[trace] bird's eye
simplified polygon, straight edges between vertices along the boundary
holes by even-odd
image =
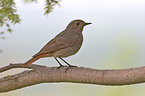
[[[81,24],[79,23],[78,21],[77,25]]]

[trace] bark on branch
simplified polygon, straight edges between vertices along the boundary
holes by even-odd
[[[32,64],[27,68],[30,68],[34,70],[29,70],[10,76],[2,78],[0,78],[0,93],[18,89],[28,86],[37,84],[42,83],[56,83],[63,82],[82,83],[90,84],[109,85],[113,85],[111,86],[120,85],[125,85],[141,83],[145,82],[145,65],[144,67],[134,68],[124,69],[120,69],[102,70],[94,69],[79,67],[73,67],[69,68],[66,72],[67,67],[63,67],[59,69],[56,67],[49,67],[37,65]],[[17,66],[21,67],[23,67],[18,64]],[[13,65],[8,65],[11,66]],[[15,66],[14,68],[16,68]]]

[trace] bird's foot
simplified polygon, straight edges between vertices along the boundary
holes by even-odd
[[[61,66],[57,67],[57,69],[60,69],[62,67],[68,67],[64,65],[59,65]]]
[[[69,67],[78,67],[74,65],[73,65],[69,65]]]
[[[74,65],[69,65],[65,71],[65,74],[67,70],[72,67],[78,67]]]

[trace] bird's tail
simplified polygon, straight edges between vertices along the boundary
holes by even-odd
[[[36,56],[38,57],[32,57],[31,59],[24,63],[24,67],[26,67],[34,62],[40,58],[42,57],[40,56]]]
[[[43,57],[47,57],[46,56],[48,57],[50,55],[51,57],[52,53],[48,53],[46,54],[34,55],[31,59],[24,63],[24,67],[26,67],[34,62],[39,59]]]

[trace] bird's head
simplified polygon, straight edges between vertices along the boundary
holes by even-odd
[[[71,30],[77,31],[81,31],[81,33],[84,27],[85,26],[93,23],[87,23],[82,20],[76,19],[78,20],[73,20],[73,21],[69,23],[66,29]]]

